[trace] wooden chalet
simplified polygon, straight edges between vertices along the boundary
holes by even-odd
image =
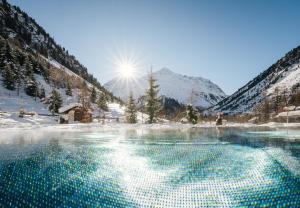
[[[59,111],[60,116],[59,117],[59,123],[64,124],[69,124],[79,122],[84,123],[88,123],[92,122],[92,114],[91,110],[83,107],[82,104],[78,103],[72,103],[68,105],[60,108]]]

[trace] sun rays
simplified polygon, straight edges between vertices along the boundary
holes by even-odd
[[[126,84],[126,90],[128,94],[132,91],[134,90],[132,89],[138,87],[140,88],[141,86],[139,82],[139,78],[146,70],[146,65],[143,59],[138,54],[138,53],[132,50],[126,49],[116,49],[112,54],[108,60],[109,60],[109,67],[112,74],[116,81],[115,82],[112,87],[113,88],[119,88],[118,84]]]

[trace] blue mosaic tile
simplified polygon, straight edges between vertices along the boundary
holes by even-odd
[[[121,132],[100,132],[66,133],[55,134],[47,133],[34,139],[29,138],[29,134],[23,134],[16,138],[0,143],[0,207],[152,207],[300,207],[300,140],[290,140],[278,133],[273,137],[272,132],[268,133],[237,131],[233,130],[221,132],[211,130],[195,130],[188,132],[173,131],[159,132],[142,132],[137,131]]]

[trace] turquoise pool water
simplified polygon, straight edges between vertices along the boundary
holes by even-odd
[[[259,131],[251,129],[229,129],[225,130],[207,129],[194,129],[189,131],[155,131],[145,130],[76,132],[43,132],[39,133],[31,131],[11,134],[7,133],[0,135],[0,207],[173,207],[250,207],[257,206],[300,207],[300,131]]]

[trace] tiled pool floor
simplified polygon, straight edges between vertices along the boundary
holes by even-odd
[[[134,207],[205,207],[209,206],[223,207],[258,206],[300,207],[300,140],[290,139],[289,135],[269,132],[254,132],[228,130],[220,132],[213,129],[193,130],[185,132],[176,131],[146,132],[135,131],[93,132],[72,133],[68,132],[38,134],[30,133],[23,133],[12,138],[0,138],[0,207]]]

